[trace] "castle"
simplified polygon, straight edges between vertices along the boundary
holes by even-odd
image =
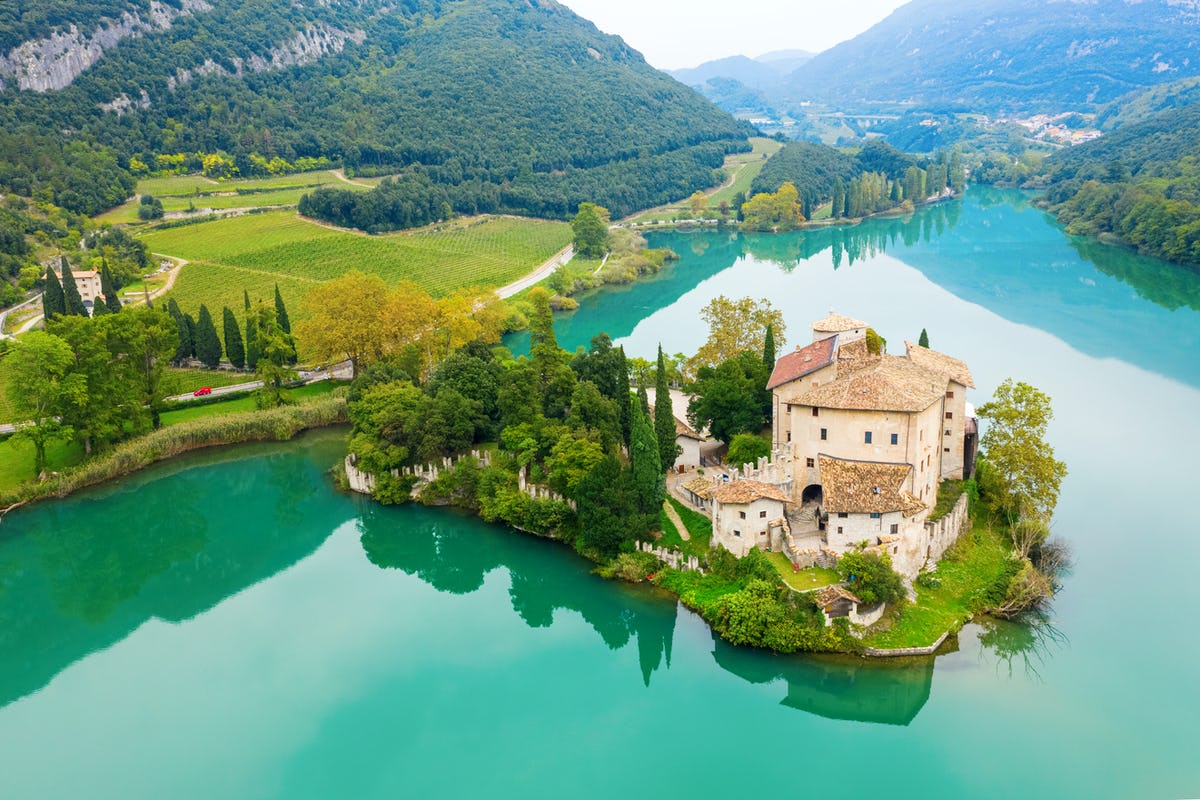
[[[782,550],[799,566],[830,562],[849,549],[862,548],[890,554],[896,571],[911,579],[956,540],[966,510],[960,501],[944,521],[927,522],[937,504],[940,481],[971,476],[978,434],[973,409],[966,401],[966,392],[975,385],[965,362],[907,341],[905,356],[890,355],[868,346],[867,323],[833,313],[812,325],[812,342],[778,359],[768,384],[773,396],[772,431],[775,452],[770,460],[734,474],[732,481],[710,489],[693,484],[693,501],[712,506],[715,541],[740,557],[754,547]]]

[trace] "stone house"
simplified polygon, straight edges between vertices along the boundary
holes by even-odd
[[[714,544],[719,544],[736,556],[742,557],[755,547],[766,549],[779,547],[786,527],[786,507],[793,499],[777,486],[755,480],[741,479],[719,485],[712,492]]]
[[[101,281],[99,272],[93,270],[83,271],[72,270],[72,274],[81,298],[86,306],[91,307],[102,296]]]
[[[697,468],[715,459],[716,454],[722,444],[714,439],[707,430],[697,431],[693,429],[687,419],[687,410],[691,397],[678,390],[669,390],[676,432],[676,442],[681,452],[672,466],[681,472],[689,468]],[[652,413],[654,408],[656,394],[654,388],[648,388],[647,393]]]
[[[793,500],[798,511],[790,534],[807,547],[825,547],[839,553],[860,545],[888,551],[898,572],[910,578],[944,549],[943,533],[935,537],[925,525],[929,511],[936,506],[940,481],[970,476],[977,431],[965,393],[975,385],[967,365],[961,360],[907,342],[905,356],[868,352],[865,322],[834,314],[812,325],[813,342],[778,359],[768,384],[773,396],[773,446],[787,451],[793,475]]]

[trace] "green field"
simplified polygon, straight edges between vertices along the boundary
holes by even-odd
[[[14,422],[11,406],[8,393],[8,371],[6,367],[7,358],[0,356],[0,423],[9,423]]]
[[[201,418],[257,410],[256,399],[250,395],[220,402],[169,411],[161,413],[161,423],[164,427]],[[342,384],[329,381],[323,381],[291,389],[283,390],[282,394],[285,400],[293,402],[328,394]]]
[[[33,445],[27,441],[8,438],[0,441],[0,493],[10,490],[19,484],[33,479],[34,451]],[[66,443],[55,440],[46,445],[47,469],[51,471],[60,471],[83,460],[83,446],[77,443]]]
[[[99,222],[120,223],[138,223],[137,212],[141,195],[150,194],[161,201],[165,212],[169,213],[197,209],[220,209],[279,206],[296,206],[302,195],[322,186],[335,186],[356,191],[365,191],[371,187],[340,180],[332,171],[326,170],[275,177],[218,181],[196,175],[176,176],[144,179],[138,183],[134,196],[124,204],[97,217]]]
[[[195,313],[201,303],[207,304],[218,320],[221,307],[242,308],[244,288],[254,300],[270,300],[277,283],[293,318],[300,317],[299,302],[311,287],[355,269],[380,276],[389,286],[410,279],[437,296],[468,285],[500,286],[529,273],[571,242],[571,232],[568,223],[503,217],[471,218],[413,231],[372,236],[327,228],[305,220],[290,212],[270,212],[148,232],[141,237],[153,253],[188,259],[170,295],[186,311]]]
[[[771,139],[760,137],[754,137],[749,140],[752,145],[752,151],[747,153],[738,153],[727,156],[723,168],[731,178],[725,185],[707,192],[709,210],[714,212],[722,201],[731,202],[736,194],[740,192],[749,193],[750,186],[761,170],[767,159],[782,147],[782,143]],[[636,223],[671,222],[681,216],[689,218],[693,215],[685,199],[634,215],[631,221]]]
[[[201,387],[222,387],[254,381],[256,376],[251,372],[237,372],[229,370],[209,370],[203,369],[169,368],[164,373],[161,385],[167,397],[190,393]]]

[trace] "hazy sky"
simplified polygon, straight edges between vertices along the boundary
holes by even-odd
[[[661,69],[692,67],[709,60],[740,54],[754,57],[773,50],[798,49],[818,52],[858,34],[884,18],[907,0],[742,0],[719,2],[712,0],[558,0],[579,14],[592,21],[604,32],[619,35],[630,45],[641,52],[652,65]]]

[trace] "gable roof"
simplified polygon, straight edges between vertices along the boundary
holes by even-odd
[[[722,485],[713,492],[713,498],[721,503],[730,504],[747,504],[759,499],[769,499],[791,504],[791,498],[776,486],[758,481],[746,479],[740,479]]]
[[[861,604],[861,600],[842,586],[833,585],[822,588],[816,595],[816,600],[820,606],[825,607],[840,599],[848,600],[856,604]]]
[[[705,500],[710,499],[717,485],[713,479],[703,476],[697,476],[680,487]]]
[[[837,333],[868,327],[867,323],[844,315],[836,314],[831,311],[828,316],[818,321],[813,323],[811,327],[813,331],[825,333]]]
[[[968,388],[975,388],[970,370],[964,361],[924,347],[905,341],[908,359],[921,366],[942,373],[952,380]]]
[[[791,382],[833,363],[837,337],[833,336],[801,347],[777,360],[767,385],[767,389],[771,390]]]
[[[803,389],[785,401],[791,404],[835,409],[916,412],[922,411],[945,396],[947,376],[943,373],[922,367],[904,357],[884,355],[877,358],[868,358],[848,369],[834,380],[821,386]]]
[[[825,509],[830,513],[886,513],[900,511],[906,516],[913,516],[928,508],[903,487],[912,468],[910,464],[859,461],[840,459],[822,454],[818,456]]]

